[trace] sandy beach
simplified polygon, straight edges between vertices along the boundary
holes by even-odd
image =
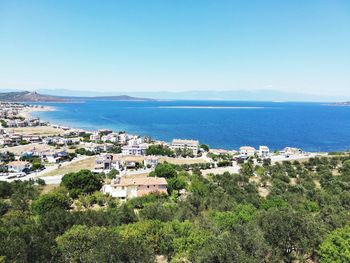
[[[19,116],[21,116],[25,118],[29,118],[33,117],[32,114],[34,112],[42,112],[49,111],[53,111],[57,110],[55,108],[51,106],[33,105],[29,107],[25,107],[19,114]]]

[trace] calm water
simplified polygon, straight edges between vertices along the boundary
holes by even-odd
[[[294,146],[310,151],[333,151],[350,149],[350,107],[338,107],[312,103],[284,103],[262,102],[184,101],[125,102],[111,101],[88,101],[83,103],[50,103],[58,110],[51,112],[39,112],[35,114],[45,120],[58,124],[93,130],[101,128],[107,128],[119,131],[126,131],[134,134],[147,135],[157,139],[169,141],[173,138],[197,139],[215,148],[236,149],[243,145],[250,145],[256,147],[260,145],[267,145],[272,149],[280,149],[286,146]]]

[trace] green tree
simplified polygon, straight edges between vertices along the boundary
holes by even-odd
[[[160,203],[162,202],[154,202],[156,203],[151,203],[146,205],[139,213],[141,218],[145,220],[158,220],[166,222],[167,221],[171,221],[174,217],[174,215],[176,207],[171,205],[165,204]]]
[[[15,160],[15,156],[14,153],[10,152],[6,151],[8,152],[1,152],[0,155],[0,163],[3,162],[3,163],[7,163]]]
[[[243,164],[240,170],[240,174],[244,175],[242,176],[250,177],[254,176],[254,166],[251,162],[247,162]]]
[[[174,190],[177,191],[182,190],[180,189],[185,189],[187,187],[187,183],[184,177],[178,176],[176,177],[175,177],[167,179],[167,188],[170,195]]]
[[[44,167],[43,163],[42,165],[40,161],[34,161],[32,164],[32,170],[35,171]]]
[[[165,162],[166,163],[161,163],[156,166],[155,170],[151,175],[159,177],[169,178],[173,178],[176,177],[177,173],[174,165],[170,164]]]
[[[13,209],[18,210],[24,212],[28,211],[30,204],[30,202],[38,196],[38,191],[37,187],[35,187],[32,181],[16,181],[12,183],[13,193],[10,198],[11,206]]]
[[[4,215],[8,210],[9,210],[10,206],[8,203],[3,200],[0,199],[0,216]]]
[[[210,150],[208,145],[204,144],[202,144],[201,143],[200,148],[207,152],[209,152],[209,150]]]
[[[76,173],[69,173],[63,176],[61,184],[62,185],[68,189],[70,194],[72,198],[76,198],[81,194],[88,194],[101,189],[102,185],[102,179],[100,175],[92,173],[90,170],[82,170]]]
[[[174,151],[173,151],[169,148],[162,145],[150,145],[146,150],[146,155],[153,155],[170,156],[174,156]]]
[[[204,245],[200,250],[196,252],[193,258],[193,262],[208,263],[213,263],[211,262],[220,263],[224,263],[228,262],[237,263],[244,263],[253,262],[245,254],[236,238],[228,233],[224,233],[224,234],[218,237],[211,237]]]
[[[97,227],[75,226],[56,239],[58,248],[62,255],[63,262],[134,262],[154,262],[154,255],[150,247],[146,244],[144,240],[132,238],[133,237],[126,238],[122,238],[117,232],[107,228]]]
[[[270,209],[261,216],[260,221],[260,225],[264,233],[265,238],[270,244],[276,255],[282,255],[285,260],[292,260],[295,256],[298,258],[302,257],[306,254],[313,255],[316,251],[322,237],[322,225],[311,216],[303,212],[296,212],[289,208],[283,208],[279,209]]]
[[[13,191],[11,183],[4,181],[0,181],[0,198],[7,198],[11,196],[13,192]]]
[[[350,226],[345,226],[347,227],[337,229],[329,234],[320,246],[319,252],[319,256],[322,263],[341,263],[350,262]]]
[[[213,219],[217,226],[221,229],[229,230],[232,229],[238,225],[243,223],[247,223],[254,219],[257,210],[254,206],[250,205],[237,205],[239,206],[235,207],[234,211],[216,212],[214,213],[213,218]]]
[[[40,196],[35,200],[33,201],[32,205],[32,209],[34,213],[41,215],[57,208],[60,209],[69,209],[72,203],[72,200],[68,197],[68,193],[64,191],[60,190],[52,192]]]
[[[113,169],[107,173],[106,177],[109,179],[115,179],[118,174],[119,176],[119,171],[115,169]]]

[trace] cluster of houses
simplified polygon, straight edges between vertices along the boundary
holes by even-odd
[[[28,106],[22,104],[16,103],[4,102],[0,102],[0,118],[3,119],[12,119],[18,116],[19,112],[23,110],[23,109]]]
[[[93,171],[96,172],[108,172],[114,169],[120,172],[125,171],[128,169],[134,169],[138,167],[142,167],[146,169],[152,169],[156,167],[159,162],[159,158],[155,156],[142,156],[144,157],[131,156],[125,159],[125,156],[117,154],[112,154],[104,153],[106,154],[101,154],[97,157],[95,161],[95,165]]]
[[[17,133],[13,131],[9,130],[5,130],[0,128],[0,146],[5,147],[17,146],[20,145],[34,143],[41,143],[50,145],[61,146],[66,146],[70,145],[77,144],[80,142],[80,138],[69,138],[65,137],[65,135],[60,136],[46,137],[48,136],[34,135]]]
[[[3,171],[5,167],[6,172],[1,175],[7,175],[8,173],[12,174],[12,173],[20,175],[24,175],[32,172],[32,166],[31,162],[26,160],[31,160],[32,157],[35,157],[36,160],[40,160],[41,163],[52,164],[60,163],[69,159],[69,155],[66,151],[50,149],[51,150],[33,147],[33,148],[22,152],[20,155],[16,156],[15,160],[8,163],[0,163]]]
[[[53,128],[60,128],[61,135],[51,136],[28,135],[11,132],[11,129],[2,129],[0,126],[0,144],[3,148],[23,144],[30,144],[28,148],[17,156],[16,160],[6,164],[7,170],[13,173],[25,173],[31,170],[32,166],[30,162],[23,160],[29,160],[32,156],[40,159],[42,163],[48,163],[52,164],[67,160],[69,155],[65,148],[76,146],[97,154],[93,171],[96,172],[109,172],[114,169],[119,171],[119,176],[109,184],[103,186],[102,191],[120,199],[128,199],[143,196],[155,192],[165,194],[167,193],[167,182],[164,178],[148,177],[129,179],[121,176],[125,174],[127,170],[140,168],[145,169],[154,169],[159,162],[159,157],[155,156],[147,156],[146,151],[151,144],[160,145],[165,148],[171,149],[178,156],[186,156],[197,157],[202,151],[198,140],[173,139],[171,143],[156,141],[150,141],[150,139],[135,135],[131,135],[124,132],[114,132],[108,129],[103,129],[93,132],[89,132],[82,130],[52,125]],[[49,125],[36,118],[22,118],[19,114],[24,108],[30,106],[13,103],[0,103],[0,119],[3,127],[25,127],[30,126]],[[257,149],[250,146],[241,146],[239,151],[211,150],[212,153],[219,154],[232,153],[242,159],[247,159],[250,157],[258,157],[263,159],[270,158],[272,155],[268,146],[261,146]],[[279,151],[279,155],[287,157],[302,154],[302,151],[297,148],[287,147]],[[115,146],[120,147],[121,153],[117,154],[111,153]]]
[[[91,134],[90,135],[90,141],[93,142],[114,143],[121,145],[125,145],[129,143],[132,143],[139,144],[144,142],[144,139],[139,136],[135,135],[131,135],[124,132],[113,132],[112,130],[106,129],[101,129],[97,131],[96,131]]]
[[[33,107],[35,106],[31,106],[17,103],[1,102],[0,103],[0,118],[2,121],[1,125],[5,127],[17,128],[18,127],[26,127],[45,126],[49,124],[46,122],[41,121],[40,118],[25,118],[22,116],[20,116],[20,112],[29,107]]]
[[[252,157],[256,156],[260,158],[270,158],[271,156],[270,150],[269,147],[265,146],[259,146],[259,149],[255,149],[254,147],[248,146],[241,146],[239,150],[239,155],[241,158],[245,158]],[[291,156],[302,154],[303,152],[301,149],[292,147],[285,147],[283,150],[279,151],[279,155],[287,157],[287,158]]]

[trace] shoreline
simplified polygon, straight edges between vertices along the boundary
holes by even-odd
[[[32,115],[34,111],[35,112],[47,112],[54,111],[58,110],[56,108],[52,106],[40,105],[30,105],[28,104],[29,107],[27,107],[20,112],[19,113],[18,115],[25,118],[34,118],[36,117]]]
[[[50,112],[59,110],[55,107],[46,105],[38,104],[27,104],[27,107],[20,112],[19,115],[28,118],[36,118],[36,116],[33,116],[33,113],[38,112]],[[58,124],[53,122],[49,120],[41,119],[46,122],[47,122],[49,127],[75,130],[81,130],[90,133],[103,129],[103,127],[99,127],[83,128],[69,124]],[[200,109],[259,109],[265,107],[245,107],[217,106],[161,106],[158,108],[174,108],[185,109],[189,108]],[[347,151],[345,150],[331,150],[323,151],[315,150],[317,151],[311,150],[305,150],[306,152],[315,153],[325,153],[341,151]],[[227,148],[224,146],[219,146],[217,147],[213,146],[212,145],[213,149],[220,148],[226,151],[236,151],[240,149],[236,147]],[[161,140],[155,137],[151,137],[158,141],[163,141],[172,142],[165,140]],[[110,129],[115,132],[119,132],[119,130]],[[277,148],[275,149],[270,149],[270,151],[278,150]],[[136,133],[132,133],[141,136],[143,135]],[[130,132],[126,130],[122,130],[128,133]],[[299,146],[291,146],[297,148]]]

